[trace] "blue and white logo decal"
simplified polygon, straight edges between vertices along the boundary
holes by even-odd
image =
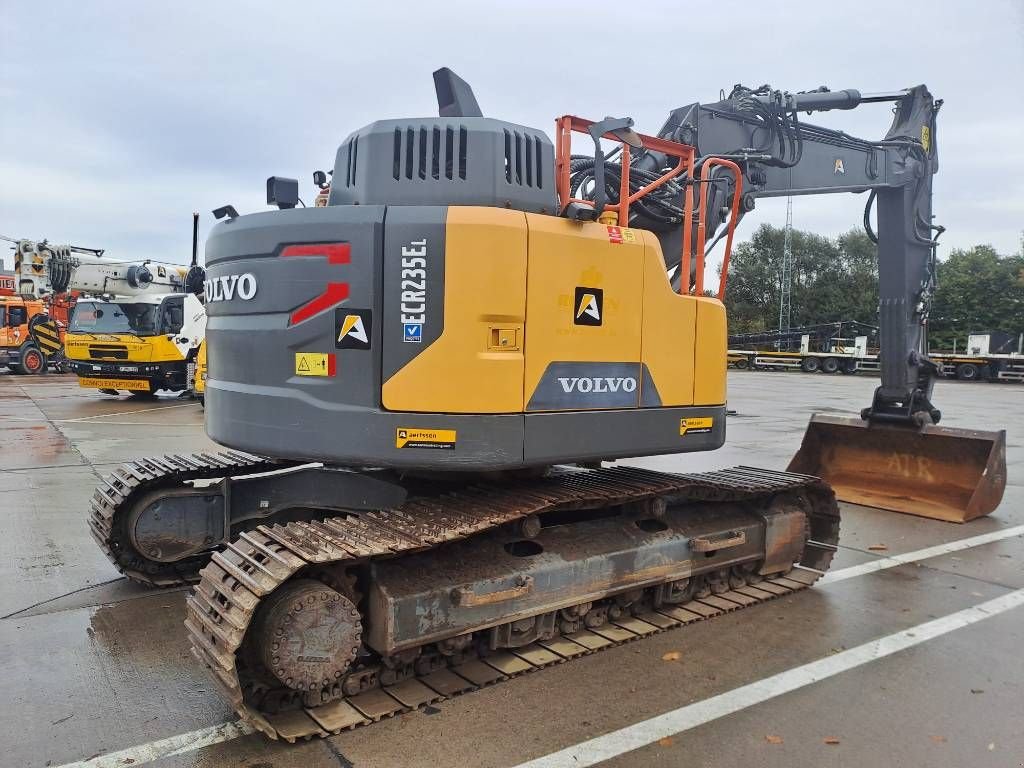
[[[401,249],[401,321],[403,325],[403,342],[422,343],[423,327],[426,321],[427,252],[427,243],[426,239],[412,241]]]
[[[422,324],[414,324],[406,323],[404,326],[403,342],[421,343],[422,339]]]

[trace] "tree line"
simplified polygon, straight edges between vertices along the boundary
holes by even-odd
[[[1002,256],[990,245],[978,245],[968,249],[955,249],[937,265],[937,290],[931,310],[929,336],[931,349],[951,349],[955,339],[961,348],[969,333],[993,331],[1024,332],[1024,239],[1020,253]],[[792,266],[791,301],[791,327],[852,320],[872,325],[878,325],[878,280],[877,247],[861,229],[854,229],[833,239],[795,228],[791,234]],[[731,259],[725,303],[729,312],[730,333],[748,333],[778,328],[785,229],[762,224],[749,240],[735,246]]]

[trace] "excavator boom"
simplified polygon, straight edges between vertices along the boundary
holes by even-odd
[[[754,208],[757,198],[841,193],[868,193],[863,224],[878,248],[881,383],[858,420],[813,415],[801,448],[788,469],[818,475],[835,486],[840,499],[940,519],[962,521],[993,510],[1005,487],[1004,432],[930,428],[942,418],[932,399],[938,368],[928,357],[926,336],[928,316],[935,285],[937,239],[944,229],[932,222],[932,180],[938,168],[936,117],[942,104],[922,85],[887,93],[863,94],[856,90],[830,91],[826,89],[793,94],[763,86],[755,90],[736,85],[727,99],[711,104],[692,104],[673,110],[658,135],[694,145],[701,157],[731,158],[742,169],[743,201],[739,216]],[[852,109],[872,103],[892,103],[894,116],[887,132],[879,140],[866,140],[802,121],[801,113]],[[658,230],[666,256],[678,254],[685,227],[644,220],[641,212],[634,223]],[[708,191],[713,205],[724,206],[732,191],[732,180],[726,175]],[[665,157],[650,151],[636,161],[647,170],[665,165]],[[955,478],[960,491],[948,494],[933,478]],[[871,208],[877,208],[877,228],[871,227]],[[667,267],[674,268],[679,261],[667,258]]]

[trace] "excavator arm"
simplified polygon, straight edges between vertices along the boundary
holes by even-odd
[[[702,243],[697,233],[702,226],[708,242],[707,255],[763,197],[867,192],[863,224],[878,248],[881,383],[858,420],[815,414],[789,470],[823,477],[842,500],[959,522],[993,511],[1006,485],[1005,431],[988,432],[937,427],[941,414],[931,401],[937,366],[927,357],[926,328],[935,283],[937,239],[944,229],[932,223],[932,181],[937,168],[936,116],[942,104],[922,85],[898,91],[866,95],[854,90],[789,93],[762,86],[754,90],[739,85],[715,104],[689,104],[672,111],[656,137],[695,148],[695,172],[630,208],[629,224],[656,232],[676,284],[701,285],[692,274],[686,277],[685,242]],[[801,114],[850,109],[873,103],[892,103],[893,121],[882,139],[867,140],[802,121]],[[616,201],[621,167],[606,161],[603,175],[596,172],[597,156],[592,161],[578,157],[570,190],[595,200],[598,176],[612,177],[603,194]],[[630,187],[635,190],[673,164],[673,159],[647,146],[631,151]],[[687,183],[707,195],[707,204],[687,223],[683,195]],[[739,206],[731,206],[738,178],[742,194]],[[720,164],[729,160],[740,170],[737,177]],[[877,208],[877,228],[871,226],[871,208]],[[690,261],[691,271],[705,260]]]
[[[657,135],[696,147],[700,158],[718,157],[732,160],[742,169],[743,197],[740,215],[753,210],[757,198],[766,197],[869,192],[863,221],[870,237],[878,244],[882,381],[863,417],[870,421],[893,421],[918,424],[939,422],[941,414],[930,402],[937,368],[927,357],[925,333],[929,307],[935,284],[935,246],[942,228],[932,224],[932,177],[937,172],[936,116],[941,104],[923,85],[899,91],[871,94],[850,90],[790,94],[763,86],[757,90],[736,86],[728,97],[714,104],[691,104],[672,111]],[[854,109],[868,103],[893,103],[893,122],[883,138],[872,141],[801,121],[801,113]],[[678,254],[681,227],[669,228],[641,219],[635,224],[660,230],[665,254]],[[732,178],[726,174],[709,191],[711,210],[724,210],[731,193]],[[649,152],[636,163],[649,171],[662,166],[665,158]],[[877,231],[870,226],[870,208],[877,206]]]

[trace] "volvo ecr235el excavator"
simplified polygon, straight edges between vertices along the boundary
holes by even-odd
[[[187,628],[195,651],[242,717],[270,736],[293,739],[336,732],[555,662],[802,589],[828,568],[838,539],[839,513],[831,487],[814,476],[746,467],[701,474],[671,474],[600,463],[625,457],[712,450],[724,444],[726,424],[726,319],[723,304],[704,290],[705,251],[724,236],[727,256],[735,225],[758,195],[877,189],[882,270],[883,383],[866,415],[873,440],[878,430],[929,441],[916,422],[935,420],[926,361],[919,353],[920,323],[930,292],[934,247],[930,210],[936,104],[924,87],[869,97],[852,91],[797,94],[739,89],[721,102],[676,110],[658,136],[636,134],[629,119],[559,119],[555,144],[540,130],[483,117],[469,86],[445,69],[434,73],[441,117],[378,121],[352,134],[338,149],[327,206],[297,209],[294,182],[271,178],[267,198],[281,210],[240,216],[227,205],[207,244],[208,373],[206,429],[227,452],[137,460],[120,468],[95,492],[90,522],[95,536],[116,566],[136,581],[160,586],[198,581],[188,601]],[[884,141],[867,142],[798,122],[795,112],[853,107],[865,101],[892,101],[896,118]],[[593,140],[593,155],[571,155],[572,134]]]

